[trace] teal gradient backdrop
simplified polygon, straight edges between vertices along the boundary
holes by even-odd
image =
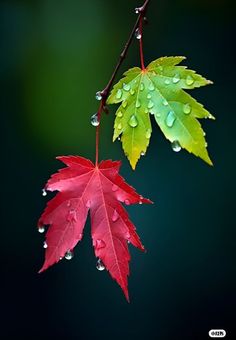
[[[174,153],[154,123],[153,134],[147,155],[140,161],[135,172],[131,170],[118,142],[111,143],[115,107],[110,108],[110,115],[103,117],[101,128],[101,158],[121,159],[123,163],[121,173],[140,193],[154,201],[156,205],[127,207],[147,250],[146,255],[130,248],[132,256],[129,286],[131,303],[127,304],[119,288],[106,272],[98,272],[90,238],[90,223],[88,219],[84,239],[76,248],[73,261],[62,261],[43,274],[36,274],[43,262],[43,236],[37,233],[36,222],[48,199],[53,196],[41,197],[41,190],[47,178],[61,166],[54,157],[64,154],[78,154],[94,160],[95,142],[95,129],[89,124],[90,116],[97,110],[96,91],[102,89],[107,82],[136,17],[133,9],[141,2],[97,0],[88,1],[24,0],[2,0],[0,4],[1,44],[0,64],[3,98],[1,102],[1,180],[1,225],[2,299],[1,334],[3,339],[21,338],[28,339],[162,339],[201,340],[208,339],[208,331],[213,328],[224,328],[228,334],[227,340],[235,338],[235,252],[235,130],[236,120],[233,106],[235,87],[233,37],[233,16],[229,1],[198,0],[190,1],[185,0],[151,1],[148,17],[149,21],[144,33],[144,47],[146,64],[157,57],[168,55],[186,55],[186,65],[212,80],[216,84],[191,92],[217,117],[215,122],[202,121],[208,139],[209,151],[215,167],[210,167],[186,152]],[[135,40],[119,75],[129,67],[139,66],[138,46]]]

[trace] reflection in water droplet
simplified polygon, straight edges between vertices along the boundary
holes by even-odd
[[[115,222],[118,220],[119,216],[119,215],[116,209],[115,209],[112,216],[112,221]]]
[[[43,227],[39,227],[38,230],[39,233],[44,233],[45,232],[45,228],[42,226]]]
[[[186,103],[188,104],[186,104],[183,106],[183,110],[185,114],[190,114],[191,110],[191,108],[190,104]]]
[[[148,87],[148,88],[150,91],[154,91],[155,88],[153,83],[151,82]]]
[[[98,238],[95,242],[95,247],[97,250],[100,249],[104,248],[106,245],[106,244],[103,240],[99,239]]]
[[[120,89],[119,88],[116,94],[116,98],[118,99],[121,99],[122,95],[122,90]]]
[[[153,101],[151,99],[148,103],[148,109],[151,109],[154,105]]]
[[[173,78],[172,80],[174,84],[178,83],[180,81],[180,77],[177,73]]]
[[[138,125],[138,121],[135,115],[132,115],[129,120],[129,125],[134,128]]]
[[[118,190],[118,186],[114,184],[112,186],[112,191],[114,192]]]
[[[100,122],[99,122],[97,113],[95,113],[95,114],[91,116],[91,122],[92,126],[97,127],[98,126]]]
[[[95,100],[101,101],[102,99],[102,95],[101,91],[97,91],[99,92],[96,92],[95,98],[97,99]]]
[[[68,250],[65,255],[65,259],[67,260],[71,260],[73,258],[74,254],[72,251]]]
[[[143,91],[145,87],[144,85],[145,84],[141,82],[140,86],[140,90]]]
[[[142,37],[142,35],[138,27],[135,31],[135,35],[136,39],[140,40]]]
[[[167,80],[166,78],[164,82],[167,86],[168,85],[172,82],[169,81],[171,80],[167,78]]]
[[[97,270],[102,271],[106,268],[105,267],[102,261],[100,260],[102,259],[98,259],[96,266]]]
[[[43,246],[43,247],[45,250],[48,246],[46,242],[47,241],[44,241]]]
[[[123,88],[125,91],[129,91],[131,87],[130,84],[125,84],[124,82],[123,87]]]
[[[136,104],[135,103],[136,108],[139,108],[141,105],[140,101],[137,99]]]
[[[151,135],[151,131],[149,128],[146,132],[145,137],[148,139],[150,139]]]
[[[124,202],[126,205],[130,205],[130,203],[129,199],[125,199]]]
[[[194,80],[191,75],[188,75],[186,79],[186,84],[189,86],[193,84],[194,82]]]
[[[127,105],[127,101],[124,101],[122,104],[123,108],[126,108]]]
[[[43,189],[42,192],[42,196],[47,196],[47,193],[45,189]]]
[[[172,127],[176,119],[175,115],[173,111],[170,111],[167,116],[166,118],[166,122],[165,120],[167,126],[170,127]]]
[[[174,152],[178,152],[181,151],[181,147],[180,143],[176,140],[174,141],[173,141],[171,145],[172,149]]]
[[[120,119],[123,115],[123,114],[120,110],[117,114],[117,115]]]

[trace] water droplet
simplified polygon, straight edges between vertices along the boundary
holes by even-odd
[[[47,196],[47,193],[45,189],[43,189],[42,192],[42,196]]]
[[[115,222],[118,220],[119,216],[119,215],[116,209],[115,209],[112,216],[112,221]]]
[[[165,79],[164,83],[167,85],[171,84],[170,83],[170,79],[166,78],[168,79]]]
[[[143,91],[145,87],[143,82],[141,82],[140,86],[140,90]]]
[[[44,241],[43,246],[43,247],[45,250],[48,246],[46,242],[47,241]]]
[[[65,255],[65,259],[67,260],[71,260],[74,256],[74,253],[70,250],[68,250]]]
[[[146,107],[145,112],[146,114],[150,112],[149,111]]]
[[[138,27],[135,31],[135,35],[136,39],[140,40],[142,37],[142,35]]]
[[[170,111],[167,116],[166,119],[166,124],[168,127],[172,127],[176,119],[175,115],[173,111]]]
[[[118,100],[121,99],[122,95],[122,90],[120,89],[119,88],[116,94],[116,97]]]
[[[181,147],[180,143],[176,140],[174,141],[173,141],[171,145],[172,149],[174,152],[178,152],[181,151]]]
[[[148,87],[148,88],[150,91],[154,91],[155,88],[153,83],[151,82]]]
[[[123,114],[120,110],[117,114],[117,115],[120,119],[123,115]]]
[[[39,233],[44,233],[45,232],[45,228],[42,226],[43,227],[39,227],[38,230]]]
[[[120,131],[122,128],[122,124],[120,122],[117,127]]]
[[[71,209],[68,214],[67,219],[68,222],[76,222],[77,220],[77,215],[75,210],[73,209]]]
[[[95,93],[97,94],[95,96],[96,100],[101,101],[102,99],[102,93],[103,92],[99,91]]]
[[[151,97],[152,97],[150,93],[147,94],[147,99],[151,99]]]
[[[139,203],[141,205],[144,203],[140,200]]]
[[[130,205],[130,200],[129,199],[125,199],[124,202],[126,205]]]
[[[177,73],[173,78],[172,80],[174,84],[178,83],[180,81],[180,77]]]
[[[126,232],[125,237],[126,239],[130,239],[131,236],[129,232]]]
[[[139,8],[135,8],[135,13],[138,14],[139,14]]]
[[[95,242],[95,247],[97,250],[100,249],[105,248],[106,244],[103,240],[99,239],[98,238]]]
[[[99,124],[100,123],[98,117],[97,113],[95,113],[95,114],[91,116],[91,122],[92,126],[97,127]]]
[[[140,154],[141,156],[145,156],[145,152],[143,150]]]
[[[102,259],[98,259],[96,266],[97,270],[102,271],[106,268],[105,267],[102,261],[100,260]]]
[[[89,208],[91,207],[91,201],[89,199],[86,203],[86,207]]]
[[[62,260],[64,258],[61,256],[60,255],[59,260]]]
[[[114,184],[112,186],[112,191],[114,192],[118,190],[118,186]]]
[[[148,109],[151,109],[154,105],[153,101],[151,99],[148,103],[148,107],[147,105]]]
[[[134,128],[138,125],[138,121],[135,115],[132,115],[129,120],[129,125]]]
[[[204,131],[203,134],[204,138],[206,135],[206,133]]]
[[[126,108],[127,105],[127,101],[124,101],[122,104],[123,108]]]
[[[118,138],[119,142],[121,139],[119,136]]]
[[[140,101],[137,99],[136,104],[135,103],[136,108],[139,108],[141,105]]]
[[[151,131],[149,128],[146,132],[145,137],[148,139],[150,139],[151,135]]]
[[[166,99],[164,99],[162,103],[163,103],[164,106],[168,106],[168,103]]]
[[[185,114],[190,114],[191,110],[191,108],[190,104],[186,103],[188,104],[186,104],[183,106],[183,110]]]
[[[194,80],[191,75],[188,75],[186,78],[186,84],[189,86],[193,84],[194,82]]]
[[[205,147],[209,146],[208,145],[207,141],[206,143],[205,141]]]
[[[124,82],[123,87],[123,88],[125,91],[129,91],[131,87],[130,84],[125,84]]]
[[[130,92],[131,95],[134,95],[135,94],[135,90],[133,89],[131,89]]]

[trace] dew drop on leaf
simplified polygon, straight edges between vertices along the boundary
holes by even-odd
[[[71,260],[73,258],[74,254],[71,250],[68,250],[65,255],[65,259],[67,260]]]
[[[144,85],[145,84],[141,82],[140,86],[140,90],[143,91],[145,87]]]
[[[89,208],[91,207],[91,201],[89,199],[86,203],[86,207]]]
[[[95,243],[95,247],[97,250],[100,249],[105,248],[106,244],[103,240],[99,239],[97,239]]]
[[[130,92],[131,95],[134,95],[135,94],[135,90],[133,89],[131,89]]]
[[[100,124],[97,113],[95,113],[95,114],[91,116],[91,122],[92,126],[96,127],[99,126],[99,122]]]
[[[178,83],[180,81],[180,77],[177,73],[173,78],[172,80],[174,84]]]
[[[133,128],[137,127],[138,123],[138,121],[135,115],[132,115],[129,120],[129,125]]]
[[[115,184],[113,184],[112,187],[112,191],[114,192],[118,190],[118,186]]]
[[[178,152],[181,151],[181,147],[180,143],[176,140],[177,141],[173,141],[171,145],[172,149],[174,152]]]
[[[126,232],[125,237],[126,239],[130,239],[131,236],[129,232]]]
[[[98,259],[96,266],[97,270],[102,271],[106,268],[105,267],[102,261],[100,260],[102,259]]]
[[[38,230],[39,233],[44,233],[45,232],[45,228],[43,227],[39,227]]]
[[[130,84],[125,84],[124,82],[123,87],[123,88],[125,91],[129,91],[131,87]]]
[[[151,99],[151,97],[152,97],[150,93],[147,94],[147,99]]]
[[[122,104],[123,108],[126,108],[127,105],[127,101],[124,101]]]
[[[116,94],[116,98],[118,99],[121,99],[122,95],[122,90],[120,89],[119,88]]]
[[[148,103],[148,109],[151,109],[154,105],[153,101],[151,99]]]
[[[149,128],[146,132],[145,137],[148,139],[150,139],[151,135],[151,131]]]
[[[48,246],[46,242],[47,241],[44,241],[43,246],[43,247],[45,250]]]
[[[150,91],[154,91],[155,88],[153,83],[151,82],[148,87],[148,88]]]
[[[136,104],[135,103],[136,108],[139,108],[141,105],[140,101],[137,99]]]
[[[167,79],[165,79],[164,83],[167,85],[171,84],[170,83],[170,81],[167,77]]]
[[[191,109],[190,103],[189,105],[188,103],[184,105],[183,108],[183,112],[188,115],[189,113],[190,115]]]
[[[97,91],[99,92],[96,92],[95,98],[97,99],[95,100],[101,101],[102,99],[102,95],[101,91]]]
[[[140,154],[141,156],[145,156],[145,152],[143,150]]]
[[[135,35],[136,39],[140,40],[142,37],[142,35],[138,27],[135,31]]]
[[[42,196],[47,196],[47,192],[44,188],[42,191]]]
[[[163,103],[164,106],[168,106],[168,104],[167,100],[164,99],[162,103]]]
[[[123,115],[123,114],[120,110],[117,114],[117,115],[120,119]]]
[[[122,126],[120,122],[117,127],[120,131],[122,128]]]
[[[119,216],[119,215],[116,209],[115,209],[112,216],[112,221],[115,222],[118,220]]]
[[[176,119],[175,115],[173,111],[170,111],[167,116],[165,121],[167,126],[170,127],[172,127]]]
[[[130,203],[129,199],[125,199],[124,203],[127,205],[130,205]]]
[[[186,84],[189,86],[193,84],[194,82],[194,80],[191,75],[188,75],[186,79]]]

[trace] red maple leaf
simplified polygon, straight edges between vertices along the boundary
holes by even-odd
[[[45,187],[45,190],[53,191],[57,190],[58,192],[54,198],[49,202],[38,223],[39,228],[45,225],[50,225],[46,235],[46,247],[45,261],[40,271],[41,272],[60,260],[68,251],[72,252],[78,241],[82,240],[83,230],[87,217],[88,211],[90,210],[92,230],[91,230],[95,254],[110,273],[112,277],[119,284],[128,300],[127,276],[129,275],[129,263],[130,257],[127,242],[143,251],[144,248],[136,232],[136,228],[129,219],[128,215],[121,202],[127,205],[140,203],[153,203],[149,200],[144,198],[136,193],[135,189],[128,185],[120,175],[118,174],[121,162],[108,160],[102,162],[96,166],[89,160],[78,156],[62,156],[57,158],[68,166],[62,169],[57,173],[51,176]]]

